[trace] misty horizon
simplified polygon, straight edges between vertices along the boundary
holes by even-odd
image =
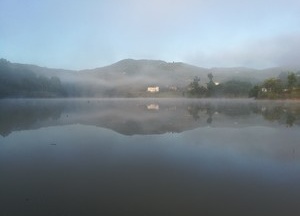
[[[276,68],[289,68],[298,69],[298,67],[300,71],[300,63],[294,64],[285,65],[281,65],[265,67],[251,67],[245,66],[239,65],[241,66],[215,66],[207,67],[190,63],[189,62],[177,61],[167,61],[163,59],[149,59],[139,58],[141,59],[135,58],[128,58],[120,59],[110,63],[103,65],[99,65],[94,67],[90,67],[77,69],[72,68],[54,67],[48,65],[44,65],[38,64],[34,62],[14,62],[9,59],[4,58],[0,56],[0,59],[7,61],[14,64],[30,65],[50,69],[60,70],[73,71],[86,71],[108,67],[122,62],[125,61],[129,61],[140,62],[144,61],[155,62],[160,62],[168,64],[173,64],[171,63],[180,64],[184,64],[199,68],[211,70],[212,69],[234,69],[239,68],[243,69],[264,70]]]

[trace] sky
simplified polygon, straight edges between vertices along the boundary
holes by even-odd
[[[241,67],[264,68],[278,66],[299,64],[300,50],[300,0],[179,0],[25,0],[0,0],[0,58],[4,58],[12,62],[35,64],[46,67],[72,69],[84,69],[105,66],[126,58],[141,59],[157,59],[172,62],[184,62],[203,67]]]

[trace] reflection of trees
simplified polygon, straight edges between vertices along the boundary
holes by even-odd
[[[42,102],[39,103],[35,102],[23,101],[25,102],[4,103],[0,103],[0,133],[2,136],[6,136],[12,132],[12,131],[26,129],[31,129],[37,123],[41,121],[59,119],[63,109],[63,107],[58,104],[54,104]]]
[[[294,115],[290,112],[288,112],[286,116],[286,123],[287,127],[292,127],[293,126],[295,121],[296,121],[296,116]]]
[[[207,112],[206,112],[208,116],[206,123],[207,122],[209,124],[211,124],[213,120],[213,118],[212,117],[215,111],[214,111],[213,107],[209,106],[207,108]]]
[[[213,106],[209,105],[211,104],[199,105],[192,104],[188,106],[188,111],[191,116],[192,116],[195,121],[198,121],[200,119],[199,112],[202,112],[209,116],[208,117],[206,121],[209,124],[211,124],[213,119],[212,118],[213,115],[215,111]]]
[[[292,127],[300,118],[300,107],[296,106],[297,107],[280,105],[275,106],[271,105],[265,107],[264,105],[260,104],[243,104],[245,103],[237,104],[233,104],[235,105],[225,103],[215,104],[209,104],[211,103],[203,104],[199,104],[190,104],[188,107],[188,113],[192,116],[194,120],[198,121],[200,119],[200,115],[201,111],[203,114],[208,116],[206,120],[207,124],[211,124],[213,120],[213,116],[215,112],[217,112],[227,116],[234,117],[242,116],[244,117],[252,114],[261,115],[263,116],[265,120],[273,122],[276,121],[280,124],[285,124],[289,127]]]
[[[200,118],[199,113],[200,107],[196,105],[191,105],[189,106],[188,107],[188,111],[191,116],[192,116],[195,121],[196,121]]]
[[[263,111],[261,113],[264,118],[265,119],[269,121],[278,121],[278,123],[282,124],[286,124],[287,127],[292,127],[300,118],[300,107],[287,107],[289,108],[282,106],[278,106],[274,107],[265,107]]]
[[[213,104],[207,103],[205,104],[190,104],[188,107],[188,111],[190,115],[195,119],[193,120],[197,120],[200,118],[199,113],[199,111],[205,112],[206,115],[208,115],[207,123],[212,123],[212,118],[214,113],[216,112],[221,113],[228,116],[244,116],[252,114],[251,109],[253,107],[246,105],[248,104],[234,104],[236,105],[228,104]]]
[[[272,108],[268,108],[263,112],[262,113],[262,114],[266,120],[271,121],[279,120],[283,115],[284,112],[283,111],[282,107],[276,107]]]
[[[68,101],[60,100],[4,100],[0,102],[0,135],[5,136],[13,131],[30,129],[34,129],[51,125],[70,124],[78,123],[88,125],[94,125],[98,127],[102,127],[109,128],[120,133],[129,135],[136,134],[158,134],[168,132],[179,132],[194,128],[200,125],[211,124],[214,120],[214,125],[236,122],[240,122],[245,125],[266,123],[266,121],[274,121],[278,124],[289,126],[300,125],[300,105],[287,104],[258,102],[256,103],[238,103],[226,102],[194,101],[188,104],[182,104],[178,105],[176,109],[170,110],[168,105],[161,104],[161,112],[150,112],[140,105],[137,106],[135,101],[102,101],[72,100]],[[60,119],[62,112],[73,115]],[[251,118],[259,115],[264,118]],[[190,117],[186,117],[187,112]]]
[[[251,114],[252,112],[252,106],[251,106],[248,104],[237,104],[233,105],[229,104],[222,104],[218,106],[217,111],[226,115],[231,116],[246,116]]]

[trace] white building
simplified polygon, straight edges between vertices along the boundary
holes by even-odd
[[[261,91],[265,93],[266,92],[268,92],[267,88],[262,88]]]
[[[159,92],[159,87],[157,86],[154,87],[153,85],[152,87],[148,87],[147,90],[149,92],[154,93]]]
[[[157,104],[149,104],[148,106],[147,104],[147,109],[150,110],[159,110],[159,105]]]

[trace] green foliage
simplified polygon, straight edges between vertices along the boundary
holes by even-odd
[[[265,80],[263,83],[262,87],[267,89],[269,91],[267,92],[282,93],[283,89],[283,87],[280,80],[275,78],[272,78]]]
[[[258,98],[260,90],[260,86],[259,85],[255,85],[254,87],[250,89],[249,93],[249,97],[251,97]]]
[[[16,67],[12,64],[4,59],[0,59],[0,98],[9,97],[61,97],[66,96],[66,92],[63,87],[60,81],[57,77],[48,78],[44,76],[38,76],[33,72],[25,68],[20,67]]]
[[[200,78],[196,76],[197,77],[194,77],[193,81],[190,83],[189,88],[189,93],[192,95],[197,95],[198,91],[200,87],[199,82],[200,82]]]
[[[204,97],[206,95],[207,89],[199,84],[200,80],[200,78],[196,76],[193,80],[189,85],[188,89],[188,93],[192,96],[197,97]]]
[[[223,94],[224,95],[231,97],[246,97],[248,96],[250,91],[252,87],[252,84],[248,82],[243,81],[231,80],[230,80],[221,85]]]
[[[261,88],[260,97],[263,98],[273,99],[280,98],[283,92],[284,87],[282,84],[281,80],[274,78],[268,78],[270,79],[266,79],[261,86]]]
[[[206,88],[204,86],[200,86],[199,81],[200,83],[200,79],[199,77],[195,77],[191,83],[189,85],[189,93],[191,96],[200,97],[248,97],[249,92],[252,88],[252,84],[248,82],[233,80],[228,81],[224,83],[218,85],[213,81],[213,77],[212,73],[207,74],[209,81]]]
[[[293,73],[289,73],[287,78],[288,80],[288,88],[290,89],[294,89],[292,88],[296,87],[297,82],[297,78],[295,74],[296,73],[291,72]]]
[[[210,73],[206,76],[208,76],[209,82],[207,84],[207,96],[210,97],[214,96],[216,92],[216,86],[213,80],[213,75],[214,74]]]
[[[262,84],[257,87],[254,87],[257,89],[253,89],[249,92],[249,96],[253,96],[257,98],[278,99],[289,99],[300,98],[300,91],[299,87],[297,83],[298,81],[297,76],[295,73],[291,72],[284,72],[279,75],[279,78],[270,78],[265,80]]]
[[[215,89],[216,91],[215,84],[213,81],[209,81],[209,83],[207,83],[207,96],[210,97],[214,96],[215,94]]]
[[[207,75],[209,79],[209,82],[213,82],[213,75],[214,74],[210,73]]]

